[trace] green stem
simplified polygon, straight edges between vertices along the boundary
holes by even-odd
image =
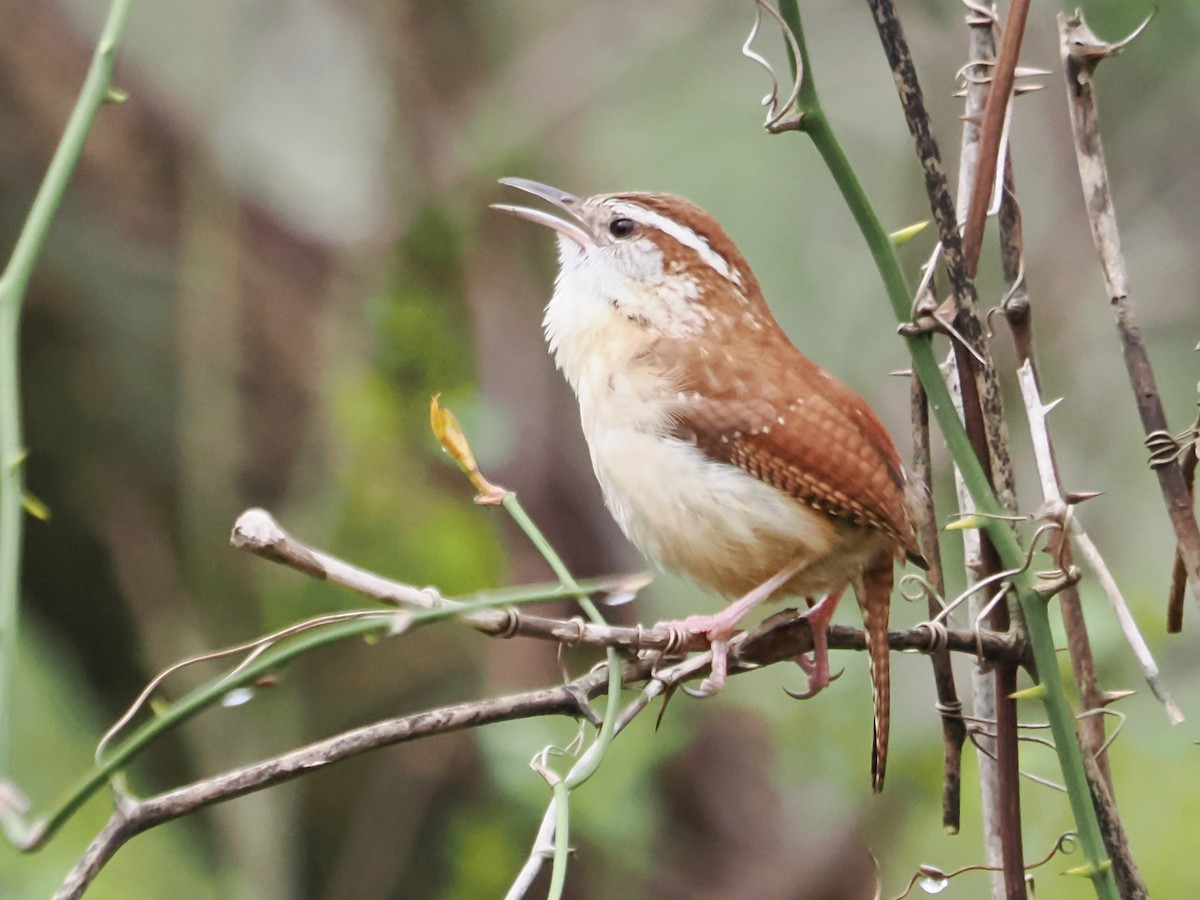
[[[569,793],[594,775],[601,764],[614,735],[619,710],[622,679],[621,660],[614,647],[607,650],[608,686],[605,710],[597,739],[587,750],[579,762],[561,782],[554,787],[556,809],[555,850],[551,886],[547,900],[558,900],[561,896],[565,878],[568,845]],[[577,585],[570,572],[541,532],[521,507],[514,492],[507,492],[502,502],[505,508],[548,563],[564,587],[578,593]],[[579,602],[586,615],[596,624],[606,624],[604,618],[590,599],[582,596]]]
[[[55,214],[81,154],[88,133],[100,108],[108,98],[118,45],[124,31],[132,0],[114,0],[100,35],[85,81],[0,281],[0,774],[10,771],[12,684],[18,646],[20,582],[24,487],[22,469],[24,451],[20,420],[19,337],[21,307],[39,256]]]
[[[1117,896],[1093,807],[1076,733],[1074,717],[1065,695],[1051,632],[1046,600],[1036,593],[1024,552],[1009,525],[998,517],[1002,512],[968,437],[934,357],[930,335],[905,335],[915,371],[924,388],[945,441],[1004,567],[1016,573],[1010,579],[1026,619],[1029,640],[1043,691],[1042,695],[1082,848],[1094,871],[1091,877],[1098,897],[1114,900]],[[781,12],[800,45],[805,80],[797,101],[802,114],[801,127],[812,139],[842,193],[871,251],[898,321],[907,323],[911,316],[911,295],[893,246],[821,108],[805,44],[797,0],[781,0]]]
[[[569,797],[571,788],[564,780],[553,786],[553,796],[555,805],[555,839],[551,881],[547,896],[549,900],[556,900],[561,897],[564,890],[569,850]]]

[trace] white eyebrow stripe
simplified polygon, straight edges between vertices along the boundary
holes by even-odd
[[[733,280],[735,284],[741,285],[741,274],[732,270],[727,260],[710,246],[706,239],[692,230],[646,207],[632,203],[621,203],[616,205],[615,211],[626,215],[651,227],[656,228],[682,244],[695,250],[705,263],[724,277]]]

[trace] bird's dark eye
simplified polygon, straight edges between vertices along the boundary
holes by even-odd
[[[622,217],[614,219],[610,224],[609,227],[610,234],[616,238],[625,238],[631,235],[636,229],[636,224],[632,219]]]

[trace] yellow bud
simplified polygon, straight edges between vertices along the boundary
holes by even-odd
[[[431,400],[430,413],[431,428],[442,448],[467,475],[477,472],[478,468],[467,440],[456,417],[449,409],[442,407],[439,401],[441,395],[436,393]]]
[[[492,484],[481,474],[466,437],[456,418],[450,410],[442,407],[439,401],[440,393],[431,398],[430,413],[431,429],[443,449],[469,478],[480,494],[476,501],[485,504],[498,504],[506,492],[503,488]]]

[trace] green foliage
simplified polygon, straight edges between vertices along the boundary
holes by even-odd
[[[393,276],[386,292],[374,301],[370,313],[372,331],[376,336],[375,369],[397,389],[399,401],[426,409],[427,398],[438,392],[452,393],[469,385],[473,372],[471,348],[465,304],[463,280],[467,262],[462,232],[445,211],[429,206],[415,216],[406,235],[397,248]]]

